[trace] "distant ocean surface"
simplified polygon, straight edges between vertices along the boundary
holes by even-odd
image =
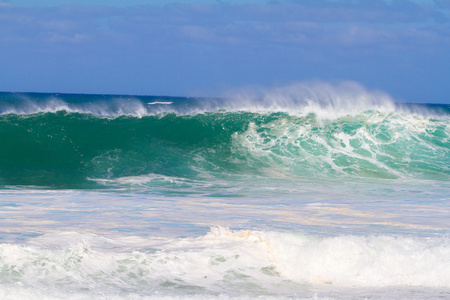
[[[254,97],[243,95],[227,98],[201,98],[25,93],[0,93],[0,299],[378,299],[447,299],[450,294],[450,104],[398,104],[382,93],[369,92],[353,83],[338,85],[315,85],[279,90]]]

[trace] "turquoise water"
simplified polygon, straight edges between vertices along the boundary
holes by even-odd
[[[380,299],[391,298],[403,299],[444,298],[450,294],[449,195],[450,163],[450,105],[414,104],[397,104],[384,94],[368,92],[354,84],[338,86],[298,87],[251,97],[241,95],[222,99],[196,98],[58,94],[0,94],[0,261],[0,294],[2,298],[49,299],[67,298],[71,299],[222,298]]]
[[[297,178],[336,180],[343,178],[378,178],[393,179],[400,178],[448,180],[450,175],[448,121],[450,114],[448,105],[415,106],[423,112],[415,115],[407,112],[408,105],[391,112],[371,108],[348,115],[320,118],[317,113],[292,113],[281,111],[259,111],[255,109],[231,110],[219,107],[211,111],[197,111],[212,100],[168,99],[161,103],[160,99],[134,99],[111,97],[112,108],[108,107],[108,99],[87,95],[71,96],[66,100],[62,95],[55,101],[53,95],[40,95],[19,105],[22,95],[4,94],[9,103],[4,104],[4,112],[0,117],[0,141],[3,146],[0,151],[1,182],[5,185],[31,185],[55,188],[95,188],[91,180],[111,180],[128,176],[158,175],[201,180],[208,176],[216,178],[252,176],[273,177],[274,172]],[[184,113],[176,112],[175,100],[178,106],[184,106]],[[115,107],[120,105],[130,110],[125,112]],[[159,109],[153,112],[155,104]]]

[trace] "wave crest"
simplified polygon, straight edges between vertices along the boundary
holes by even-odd
[[[224,111],[233,112],[240,111],[264,113],[282,112],[297,115],[315,114],[318,119],[330,119],[348,115],[358,114],[368,110],[374,110],[384,113],[390,113],[396,110],[395,103],[389,95],[379,91],[369,91],[356,82],[343,82],[336,84],[320,82],[300,82],[286,86],[271,88],[246,88],[227,93],[224,98],[185,98],[163,97],[148,97],[100,95],[50,94],[16,94],[8,93],[0,95],[0,114],[30,114],[63,111],[91,114],[103,117],[133,116],[140,117],[165,113],[173,113],[187,115],[193,115],[201,113]]]
[[[237,110],[246,109],[253,111],[259,111],[284,112],[299,115],[315,114],[319,119],[331,119],[349,115],[355,115],[369,110],[373,110],[385,113],[391,113],[395,111],[396,107],[393,99],[388,95],[380,91],[369,91],[359,84],[351,81],[333,84],[322,82],[299,82],[287,86],[272,88],[265,88],[261,89],[249,88],[230,94],[229,98],[234,99],[232,107]]]

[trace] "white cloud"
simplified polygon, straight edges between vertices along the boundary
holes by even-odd
[[[62,35],[54,33],[52,33],[47,39],[46,37],[46,41],[52,43],[78,43],[83,42],[87,40],[89,40],[89,36],[82,34],[77,33],[69,35]]]
[[[0,12],[0,22],[7,22],[0,34],[24,38],[37,39],[50,36],[80,37],[88,35],[99,38],[104,35],[123,37],[127,36],[133,40],[162,40],[176,42],[181,39],[185,42],[239,45],[240,44],[273,44],[291,46],[321,46],[329,44],[354,47],[373,44],[381,47],[394,43],[413,43],[420,44],[420,40],[426,38],[426,42],[437,42],[432,36],[436,36],[433,27],[443,21],[433,21],[439,14],[442,18],[442,13],[427,6],[422,6],[406,1],[392,1],[391,5],[383,2],[372,3],[362,2],[340,2],[320,1],[316,2],[304,2],[273,5],[265,4],[226,5],[218,4],[172,4],[158,7],[149,5],[141,7],[117,8],[94,6],[66,6],[31,9],[27,8],[14,8],[5,13]],[[51,38],[52,42],[65,40]],[[79,42],[87,39],[78,38]]]

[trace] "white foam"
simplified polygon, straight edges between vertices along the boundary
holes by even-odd
[[[115,117],[123,115],[130,115],[139,117],[164,113],[193,114],[222,111],[245,111],[262,113],[283,112],[296,115],[305,115],[314,113],[318,119],[327,119],[360,113],[370,109],[388,113],[395,111],[395,106],[391,97],[379,91],[368,91],[356,82],[345,82],[334,84],[319,82],[299,82],[290,85],[272,88],[250,89],[245,89],[229,92],[226,98],[192,99],[180,106],[172,106],[173,102],[161,100],[145,103],[136,98],[114,98],[98,100],[88,103],[65,102],[62,97],[52,96],[47,99],[36,101],[27,95],[17,96],[21,99],[20,103],[9,104],[3,107],[2,114],[14,113],[19,114],[26,114],[61,111],[87,113],[105,117]]]
[[[326,174],[327,170],[345,174],[358,174],[364,177],[369,176],[395,178],[401,177],[434,176],[431,169],[430,173],[425,173],[415,166],[414,162],[422,162],[437,170],[442,169],[441,165],[447,155],[447,150],[445,146],[449,139],[449,126],[445,120],[438,120],[416,115],[406,115],[400,114],[387,116],[378,112],[368,111],[355,116],[347,116],[332,120],[318,120],[312,117],[299,117],[289,116],[260,123],[250,122],[244,132],[232,134],[234,151],[247,158],[248,162],[259,162],[273,168],[283,168],[294,175],[308,174],[317,170],[317,174]],[[436,140],[435,131],[441,131],[438,143],[433,142]]]
[[[174,102],[168,101],[156,101],[154,102],[150,102],[146,104],[148,105],[169,105],[173,103]]]
[[[131,98],[125,99],[115,98],[113,97],[107,100],[100,100],[93,102],[84,103],[68,102],[63,99],[56,96],[51,96],[46,99],[35,101],[30,96],[24,95],[20,95],[15,103],[9,104],[4,104],[0,113],[3,114],[16,114],[27,115],[41,113],[53,113],[63,111],[70,113],[76,113],[91,114],[103,117],[108,117],[131,116],[141,117],[148,114],[148,112],[146,108],[140,100]]]
[[[272,245],[272,254],[279,259],[277,267],[281,274],[296,282],[321,283],[343,286],[416,286],[439,287],[450,287],[450,263],[447,258],[450,254],[450,247],[445,240],[422,240],[409,238],[382,236],[370,237],[344,236],[340,237],[319,239],[294,236],[287,234],[270,238]]]
[[[167,282],[205,291],[224,292],[223,286],[240,286],[241,292],[248,292],[255,288],[271,287],[271,291],[280,292],[286,279],[301,285],[331,285],[337,287],[380,287],[405,286],[450,288],[450,246],[446,238],[420,238],[385,236],[357,236],[317,237],[288,233],[253,231],[233,231],[220,227],[213,227],[209,233],[201,237],[176,239],[130,237],[104,238],[93,235],[70,233],[51,234],[31,240],[28,246],[0,244],[0,264],[4,272],[2,282],[22,282],[25,287],[36,286],[80,290],[86,287],[92,291],[112,288],[117,282],[125,289],[148,292],[160,288]]]
[[[318,119],[332,119],[344,116],[358,114],[368,110],[376,110],[385,113],[390,113],[395,111],[395,105],[393,99],[388,95],[380,91],[368,91],[358,83],[349,81],[333,84],[318,81],[314,82],[298,82],[286,86],[271,88],[245,88],[239,91],[229,92],[229,98],[233,100],[226,105],[235,110],[266,111],[279,111],[299,115],[307,115],[311,113],[315,114]]]
[[[173,105],[173,101],[161,99],[146,103],[141,101],[138,97],[105,97],[101,99],[93,99],[89,103],[77,102],[66,102],[63,96],[51,96],[47,99],[33,100],[31,95],[23,94],[13,95],[19,100],[12,103],[5,103],[0,110],[0,114],[29,114],[62,111],[92,114],[104,117],[116,117],[124,115],[141,117],[145,116],[172,113],[183,115],[193,115],[211,112],[244,112],[263,113],[283,112],[291,115],[304,116],[313,113],[318,120],[335,119],[340,117],[357,115],[367,111],[378,111],[382,118],[392,113],[409,114],[431,117],[436,116],[450,118],[443,113],[434,112],[426,107],[418,105],[396,105],[390,95],[378,90],[368,90],[357,82],[347,81],[332,83],[317,81],[294,82],[289,85],[274,87],[245,88],[237,89],[224,93],[222,98],[188,98]]]
[[[198,181],[191,179],[173,176],[167,176],[159,174],[149,173],[151,174],[146,174],[134,176],[125,176],[121,177],[104,179],[105,178],[87,178],[88,180],[93,181],[99,184],[112,187],[129,187],[127,188],[136,187],[136,188],[143,187],[149,188],[153,187],[162,189],[166,188],[181,187],[187,188],[188,187],[193,187],[199,188],[209,184],[202,181]]]

